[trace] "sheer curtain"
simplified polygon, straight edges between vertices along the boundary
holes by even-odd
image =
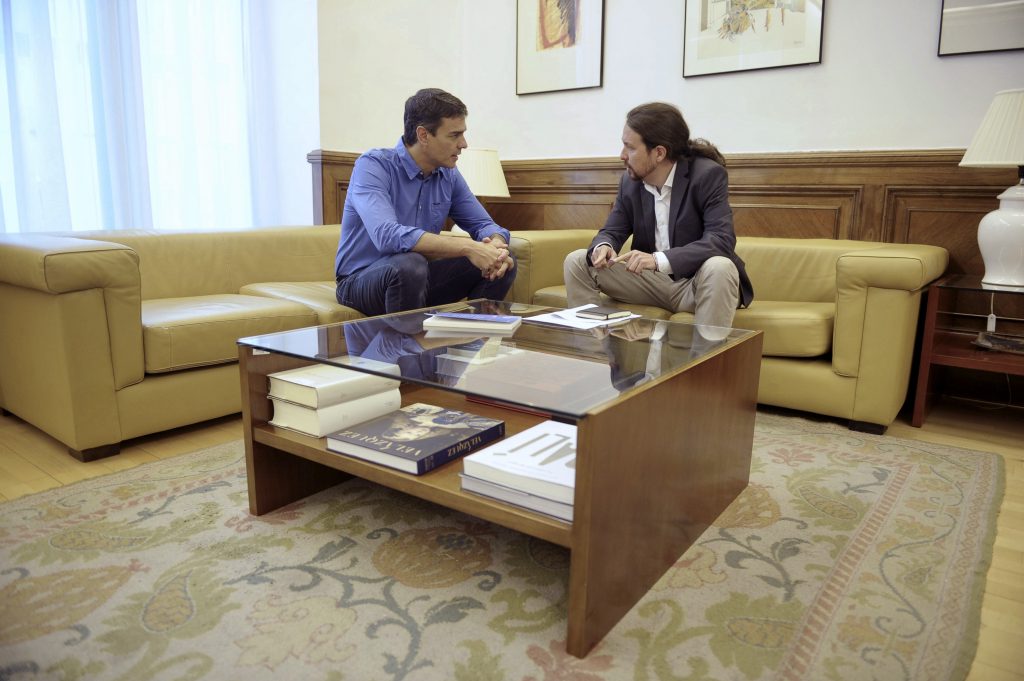
[[[144,228],[175,229],[242,227],[273,222],[279,216],[273,193],[265,191],[276,165],[274,146],[266,140],[274,131],[272,93],[266,85],[268,2],[237,0],[28,0],[0,0],[2,27],[0,39],[0,165],[0,232]]]

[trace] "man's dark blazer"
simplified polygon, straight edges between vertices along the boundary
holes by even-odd
[[[678,158],[672,188],[669,218],[670,232],[670,247],[665,253],[673,271],[672,279],[691,278],[708,258],[718,255],[729,258],[737,267],[740,280],[740,307],[746,307],[753,300],[753,290],[743,262],[735,252],[736,240],[728,197],[728,177],[725,168],[710,159],[698,156],[691,159]],[[594,246],[609,242],[618,254],[629,235],[633,236],[632,249],[652,253],[656,250],[654,198],[641,181],[634,180],[624,171],[613,208],[604,226],[592,242],[588,251],[588,261]]]

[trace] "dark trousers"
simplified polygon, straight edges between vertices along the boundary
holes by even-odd
[[[447,304],[466,298],[485,298],[495,300],[503,300],[513,284],[518,269],[514,268],[501,278],[490,282],[466,257],[450,258],[429,261],[419,253],[407,252],[385,257],[371,265],[337,282],[336,297],[339,303],[355,309],[369,316]]]

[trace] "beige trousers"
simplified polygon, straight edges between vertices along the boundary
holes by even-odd
[[[721,256],[710,257],[692,278],[676,280],[661,272],[646,270],[639,274],[629,272],[624,263],[617,263],[608,268],[598,269],[589,265],[584,248],[569,254],[564,263],[564,279],[566,286],[568,307],[575,307],[590,303],[600,303],[600,292],[620,302],[658,306],[676,312],[692,312],[697,325],[730,328],[739,302],[739,277],[737,268],[728,258]]]

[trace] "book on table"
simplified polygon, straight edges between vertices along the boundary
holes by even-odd
[[[461,489],[502,501],[523,508],[548,515],[567,522],[573,522],[573,504],[556,501],[467,475],[464,472],[461,476]]]
[[[466,457],[463,462],[463,472],[466,476],[521,492],[526,494],[569,505],[573,505],[575,485],[576,439],[577,431],[576,426],[548,420]]]
[[[607,306],[597,305],[576,311],[575,315],[582,318],[600,320],[612,319],[630,316],[632,313],[628,310]]]
[[[268,374],[269,384],[268,397],[290,402],[312,408],[318,408],[397,388],[400,380],[393,379],[327,364],[315,364]],[[336,360],[350,366],[361,367],[400,376],[399,365],[361,357],[341,357]]]
[[[460,333],[485,333],[489,332],[500,333],[510,333],[516,330],[522,321],[521,317],[514,315],[505,315],[474,313],[441,312],[431,314],[423,321],[423,329],[429,331],[452,331]]]
[[[273,416],[269,423],[275,426],[285,428],[315,437],[324,437],[330,433],[393,411],[401,407],[401,394],[398,387],[320,408],[314,408],[272,397]]]
[[[327,436],[327,448],[337,453],[365,460],[414,474],[420,475],[498,439],[504,435],[505,425],[503,421],[484,417],[467,412],[420,403],[414,403],[373,419],[345,427]]]

